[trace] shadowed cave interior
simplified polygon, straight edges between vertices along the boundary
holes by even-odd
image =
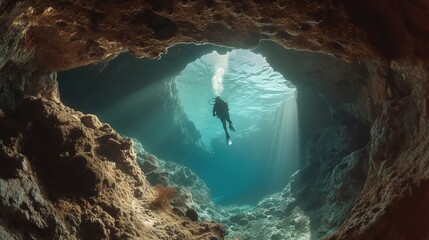
[[[183,0],[179,1],[3,0],[0,4],[0,173],[0,239],[104,239],[249,240],[271,239],[378,240],[427,239],[429,235],[429,160],[429,99],[429,24],[428,3],[419,0],[379,1],[313,1],[277,0],[271,1]],[[220,120],[211,116],[211,100],[217,93],[228,100],[236,132],[230,132],[234,143],[227,147]]]

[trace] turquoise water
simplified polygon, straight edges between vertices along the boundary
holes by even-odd
[[[282,75],[272,69],[262,56],[247,50],[235,50],[219,54],[212,50],[220,47],[212,46],[179,45],[169,49],[169,53],[158,60],[140,59],[124,54],[109,62],[63,72],[58,74],[61,98],[65,104],[83,112],[96,114],[102,121],[108,123],[121,134],[138,139],[146,150],[165,160],[178,162],[188,167],[204,180],[211,192],[213,200],[221,204],[253,204],[268,194],[279,191],[287,185],[289,178],[298,168],[299,158],[299,141],[296,92]],[[226,145],[225,136],[220,120],[212,116],[212,106],[208,103],[217,94],[229,102],[230,113],[236,132],[230,133],[234,143],[230,146]],[[183,112],[170,103],[172,97],[165,94],[178,94],[173,99],[178,98],[189,120],[177,119],[176,113]],[[189,132],[182,129],[192,129],[191,140],[200,136],[206,152],[194,145],[193,141],[188,141]],[[166,93],[166,88],[173,80],[178,90]],[[200,52],[203,47],[208,54],[201,56]]]
[[[222,55],[215,51],[200,58],[187,66],[175,79],[179,97],[188,117],[195,125],[201,134],[202,140],[205,146],[212,154],[211,158],[199,160],[205,162],[201,173],[212,191],[214,200],[220,203],[253,202],[260,198],[264,195],[278,190],[285,186],[289,177],[297,168],[297,160],[299,156],[298,135],[298,124],[296,104],[296,90],[288,84],[282,75],[272,69],[263,56],[247,50],[234,50]],[[218,95],[228,101],[231,119],[237,132],[231,134],[234,144],[230,146],[226,145],[225,134],[219,119],[212,116],[212,107],[209,100]]]
[[[284,99],[294,97],[295,89],[287,86],[282,75],[272,69],[266,61],[264,57],[247,50],[234,50],[225,54],[221,55],[215,51],[209,54],[203,56],[194,62],[189,64],[175,79],[182,105],[190,120],[192,120],[201,134],[203,142],[207,148],[212,149],[212,140],[219,137],[224,138],[225,134],[223,129],[219,123],[219,119],[212,117],[212,108],[207,101],[218,95],[228,102],[231,118],[237,131],[232,137],[243,137],[251,132],[260,129],[260,123],[263,118],[271,118]]]

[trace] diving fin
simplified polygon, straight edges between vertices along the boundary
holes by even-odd
[[[227,140],[228,146],[232,144],[232,139],[231,138],[227,138]]]
[[[229,124],[229,129],[234,132],[235,132],[235,130],[232,124]]]
[[[232,140],[229,135],[226,137],[227,143],[228,145],[232,145]]]

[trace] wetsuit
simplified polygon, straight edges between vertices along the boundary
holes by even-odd
[[[219,98],[217,98],[214,105],[213,110],[213,116],[217,116],[221,121],[226,134],[227,142],[230,138],[230,137],[226,127],[226,123],[227,121],[230,125],[231,128],[232,126],[232,121],[230,120],[228,104],[226,102]]]

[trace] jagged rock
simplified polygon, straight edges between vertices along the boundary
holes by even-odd
[[[193,209],[187,209],[185,213],[185,216],[189,218],[190,220],[194,221],[198,221],[198,213]]]
[[[288,185],[283,191],[269,196],[263,199],[254,207],[240,208],[235,210],[231,208],[228,214],[230,221],[226,223],[229,227],[227,230],[228,236],[232,239],[236,238],[251,239],[309,239],[312,234],[310,230],[310,220],[299,205],[299,203],[290,191],[290,186]]]
[[[72,110],[59,103],[42,98],[28,97],[21,102],[18,112],[0,122],[0,136],[3,141],[0,147],[0,236],[10,239],[123,239],[128,238],[173,239],[188,239],[217,237],[221,240],[223,235],[222,229],[211,223],[192,222],[185,227],[174,223],[188,219],[172,213],[167,210],[150,211],[149,204],[154,197],[154,192],[138,167],[131,140],[121,137],[110,128],[103,128],[99,123],[97,128],[89,127],[80,120],[87,118],[94,118]],[[155,224],[148,225],[146,221],[151,221]],[[13,121],[14,128],[8,128]],[[198,231],[198,236],[193,234]]]
[[[335,199],[339,201],[344,200],[350,198],[356,198],[360,195],[360,191],[363,189],[363,185],[365,181],[366,176],[368,172],[368,158],[369,150],[368,152],[368,146],[352,153],[343,158],[339,164],[333,169],[332,173],[332,177],[331,186],[334,192]]]
[[[89,128],[96,129],[100,128],[102,125],[99,121],[97,117],[94,115],[89,114],[82,117],[81,116],[81,121],[85,126]]]
[[[176,198],[172,200],[172,205],[185,215],[189,211],[193,211],[197,214],[196,219],[200,218],[204,220],[210,220],[219,219],[214,215],[219,211],[219,207],[215,206],[210,197],[210,191],[200,178],[188,168],[176,163],[162,160],[157,158],[153,155],[145,151],[140,143],[134,138],[134,148],[137,155],[137,161],[140,167],[145,174],[152,185],[160,184],[166,186],[174,186],[176,190]]]

